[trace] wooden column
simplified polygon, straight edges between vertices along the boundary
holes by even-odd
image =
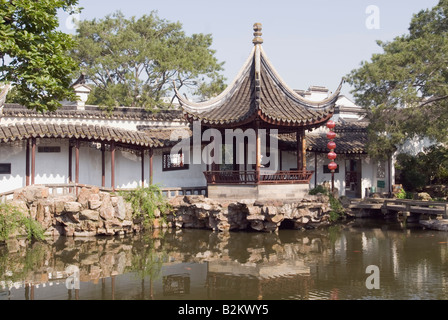
[[[391,157],[389,154],[387,161],[388,177],[388,192],[389,196],[392,196],[392,191],[393,193],[392,186],[393,182],[392,181],[392,169],[391,164],[392,166]]]
[[[145,179],[144,174],[144,154],[145,150],[143,148],[141,151],[141,182],[143,189],[145,185],[144,183]]]
[[[77,140],[75,142],[75,183],[78,184],[79,182],[79,156],[80,146],[80,142],[81,141]]]
[[[314,174],[315,178],[314,181],[315,179],[315,186],[313,187],[317,187],[317,180],[318,168],[317,153],[318,152],[314,152],[314,162],[315,170]]]
[[[237,150],[238,146],[236,142],[238,140],[235,138],[233,138],[232,144],[233,148],[232,152],[233,160],[233,165],[232,167],[234,171],[238,171],[239,169],[239,165],[237,159]]]
[[[256,131],[256,168],[255,166],[256,174],[256,182],[258,183],[260,180],[260,176],[261,158],[261,142],[259,132],[259,126],[257,122],[255,129]]]
[[[296,132],[296,139],[297,143],[296,147],[297,151],[297,170],[303,170],[303,132],[304,131],[300,130]]]
[[[149,171],[150,177],[149,182],[151,186],[153,183],[153,152],[154,154],[153,149],[150,149],[149,152]]]
[[[73,149],[72,151],[71,141],[69,141],[68,152],[68,183],[72,183],[73,182],[72,167],[72,157]]]
[[[306,170],[307,163],[306,158],[306,140],[305,133],[303,130],[302,143],[302,170]]]
[[[102,184],[101,184],[103,188],[106,186],[105,169],[105,147],[104,143],[101,143],[101,156],[102,174]]]
[[[31,185],[34,185],[35,183],[35,176],[36,158],[36,138],[32,138],[31,141],[32,145],[31,152]]]
[[[111,150],[111,186],[112,190],[115,190],[115,142],[111,142],[110,148]]]
[[[26,141],[26,162],[25,166],[26,180],[26,186],[29,186],[30,184],[30,147],[29,145],[30,143],[28,138]]]

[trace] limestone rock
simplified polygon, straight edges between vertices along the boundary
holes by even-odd
[[[96,236],[96,231],[83,231],[77,232],[76,230],[73,234],[74,237],[91,237]]]
[[[54,212],[56,215],[60,215],[63,214],[64,210],[65,203],[68,202],[72,202],[76,201],[76,196],[74,195],[62,195],[64,196],[59,196],[54,198]]]
[[[13,200],[22,200],[31,203],[39,199],[44,199],[49,197],[49,190],[47,187],[43,186],[29,186],[22,189],[15,191],[13,196]]]
[[[28,208],[26,200],[14,199],[13,200],[10,204],[18,209],[22,212],[24,213],[28,212]]]
[[[284,219],[284,215],[280,214],[278,214],[276,215],[270,219],[271,221],[272,222],[276,224],[281,223]]]
[[[263,221],[265,220],[265,216],[260,214],[251,214],[253,215],[248,215],[246,218],[247,220],[252,221],[256,220]]]
[[[81,220],[85,220],[98,221],[99,219],[99,212],[95,210],[86,209],[81,211],[79,217]]]
[[[418,196],[418,200],[426,201],[430,201],[432,200],[431,196],[428,193],[424,192],[420,192],[422,193],[418,193],[417,198]]]
[[[102,199],[102,204],[99,210],[99,214],[105,221],[110,220],[114,218],[115,214],[115,209],[112,204],[110,197],[110,195],[106,196],[103,196]]]
[[[420,224],[421,224],[427,228],[429,229],[441,231],[448,231],[448,220],[446,219],[443,219],[439,220],[420,220]]]
[[[113,198],[116,205],[114,206],[115,210],[115,217],[121,220],[124,220],[126,217],[126,208],[125,203],[123,199],[123,197],[119,196],[120,197],[115,197]]]
[[[68,213],[75,213],[80,212],[83,208],[81,204],[82,203],[76,202],[66,202],[64,205],[64,211]]]
[[[250,225],[252,229],[253,229],[257,231],[262,231],[264,229],[264,225],[262,221],[256,220],[254,221],[252,221]]]
[[[88,207],[88,202],[93,194],[97,194],[98,196],[99,192],[100,192],[98,187],[86,188],[88,187],[82,187],[78,195],[77,202],[78,202],[82,205],[84,209],[87,209]]]
[[[264,214],[271,216],[275,216],[277,213],[277,207],[273,206],[264,206],[262,210]]]
[[[98,200],[89,200],[88,203],[88,208],[92,210],[94,210],[100,208],[102,204],[102,201]]]

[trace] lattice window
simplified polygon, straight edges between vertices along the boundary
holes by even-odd
[[[61,151],[61,147],[59,146],[38,146],[38,152],[41,153],[60,153]]]
[[[164,171],[177,170],[185,170],[189,169],[189,165],[185,163],[184,158],[184,154],[180,153],[179,154],[163,153],[162,158],[162,166],[163,164],[162,170]]]

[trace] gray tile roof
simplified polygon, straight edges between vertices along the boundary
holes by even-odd
[[[144,131],[134,131],[105,126],[80,124],[37,123],[21,123],[5,125],[0,125],[0,142],[9,142],[31,138],[45,138],[78,139],[83,139],[91,141],[104,142],[115,142],[134,146],[155,148],[158,147],[163,147],[171,143],[162,136],[146,134]]]
[[[338,123],[334,131],[336,132],[336,137],[334,141],[336,145],[335,153],[339,154],[363,154],[367,153],[366,149],[366,145],[368,141],[367,129],[368,123],[366,122],[353,122],[351,123]],[[329,141],[326,135],[326,131],[321,133],[310,133],[306,134],[306,140],[307,150],[312,152],[325,153],[329,152],[327,145]],[[296,150],[296,139],[295,134],[280,134],[279,137],[280,147],[284,147],[292,150]]]
[[[177,97],[184,112],[190,121],[199,120],[206,125],[213,126],[239,126],[250,122],[258,118],[267,123],[275,125],[290,127],[305,127],[310,128],[322,125],[333,115],[336,102],[340,92],[342,82],[334,94],[322,101],[317,102],[305,99],[285,84],[270,63],[261,46],[257,45],[253,50],[249,58],[232,84],[219,96],[206,102],[196,103],[189,101],[176,91]]]
[[[2,113],[2,117],[18,117],[57,118],[74,118],[97,119],[120,120],[142,120],[165,121],[174,121],[183,119],[182,110],[163,110],[156,112],[152,112],[141,108],[119,107],[115,108],[111,111],[106,111],[97,106],[86,106],[84,110],[77,110],[75,106],[68,105],[62,107],[55,111],[41,113],[27,108],[18,104],[5,104]]]

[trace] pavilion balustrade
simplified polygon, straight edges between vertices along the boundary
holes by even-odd
[[[308,184],[310,181],[314,171],[300,170],[294,170],[270,172],[268,171],[264,172],[260,170],[259,174],[256,170],[250,171],[237,171],[227,170],[225,171],[208,171],[204,172],[207,184],[285,184],[289,183]]]

